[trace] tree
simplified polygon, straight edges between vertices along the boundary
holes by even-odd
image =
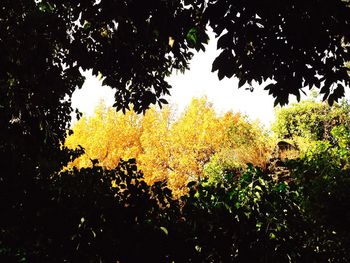
[[[325,103],[314,101],[316,100],[307,100],[282,108],[276,109],[276,120],[273,125],[273,129],[277,137],[283,140],[295,140],[298,138],[303,138],[309,141],[320,141],[325,140],[332,141],[332,134],[331,132],[333,128],[342,124],[348,126],[350,123],[349,112],[350,114],[350,108],[348,102],[344,101],[339,104],[336,104],[331,107]]]
[[[143,172],[147,183],[151,185],[158,181],[165,181],[177,197],[187,192],[187,183],[203,177],[203,170],[213,154],[219,151],[225,145],[229,148],[228,139],[224,142],[225,137],[233,121],[238,121],[239,116],[228,113],[222,117],[217,116],[211,104],[205,98],[193,99],[190,104],[176,120],[172,120],[173,111],[168,107],[161,109],[151,108],[147,110],[143,116],[137,115],[132,109],[124,114],[115,112],[114,108],[105,108],[102,104],[97,107],[94,116],[88,118],[83,117],[73,126],[73,134],[68,137],[64,145],[73,150],[80,147],[84,148],[85,153],[67,165],[68,169],[73,167],[80,168],[92,167],[95,158],[100,165],[108,169],[116,167],[121,159],[135,158],[138,166]],[[233,152],[235,146],[231,145]]]
[[[117,109],[128,107],[129,103],[133,103],[135,108],[139,112],[147,108],[150,103],[163,102],[158,98],[168,93],[169,86],[163,79],[174,69],[184,70],[191,55],[187,41],[187,34],[199,21],[196,15],[201,10],[185,9],[179,1],[155,1],[145,3],[141,1],[99,1],[59,1],[10,1],[3,1],[0,13],[0,62],[2,66],[0,74],[0,121],[1,125],[0,142],[0,163],[3,168],[0,178],[0,206],[6,217],[1,218],[1,229],[12,232],[19,237],[25,233],[21,227],[25,221],[34,223],[27,228],[36,229],[36,222],[45,209],[45,205],[40,206],[40,201],[49,200],[51,196],[47,192],[52,184],[51,180],[68,162],[76,157],[72,152],[61,146],[66,136],[71,118],[70,97],[75,89],[82,86],[84,80],[79,71],[91,68],[96,76],[100,71],[105,78],[105,83],[117,89]],[[170,45],[169,39],[175,39],[174,43]],[[33,243],[37,237],[32,234]]]
[[[169,160],[171,155],[170,136],[171,125],[173,121],[173,112],[170,107],[164,107],[160,110],[153,107],[148,109],[142,120],[142,132],[140,138],[140,143],[142,150],[137,159],[139,167],[146,176],[145,176],[147,183],[152,184],[158,181],[167,181],[169,173]],[[176,189],[172,188],[175,192]]]
[[[142,150],[141,146],[140,137],[142,133],[142,117],[131,110],[125,112],[125,115],[121,112],[116,112],[114,108],[108,108],[101,102],[95,110],[94,116],[90,117],[83,117],[74,125],[73,132],[65,141],[65,145],[71,149],[82,147],[84,148],[84,154],[80,156],[68,164],[68,168],[73,166],[77,168],[92,167],[94,160],[98,160],[99,164],[108,169],[112,169],[116,167],[121,159],[126,160],[138,157]]]
[[[256,121],[254,122],[250,121],[247,117],[239,115],[234,116],[229,113],[225,116],[234,120],[227,125],[223,140],[219,149],[211,158],[210,162],[205,167],[204,171],[211,181],[220,181],[225,177],[227,173],[239,173],[246,169],[247,165],[252,165],[261,169],[265,169],[271,157],[274,144],[274,140],[270,134]]]
[[[213,64],[213,71],[217,70],[219,79],[235,76],[240,78],[239,87],[247,82],[256,81],[261,83],[269,78],[277,82],[264,87],[276,98],[275,103],[287,104],[289,94],[294,94],[299,100],[301,87],[308,86],[312,89],[315,85],[331,104],[339,98],[344,96],[344,85],[349,85],[350,81],[345,64],[349,59],[349,30],[350,10],[348,1],[321,1],[315,0],[302,2],[298,1],[271,1],[236,1],[232,3],[228,1],[209,1],[208,6],[204,11],[204,15],[218,38],[218,48],[222,49],[221,53],[215,60]]]
[[[228,123],[224,123],[216,116],[215,111],[211,104],[204,98],[199,99],[194,99],[176,122],[172,126],[170,133],[170,146],[172,154],[169,161],[170,172],[169,175],[169,185],[174,185],[181,190],[182,193],[186,192],[186,186],[191,181],[196,181],[201,178],[203,178],[203,168],[213,154],[219,151],[224,134],[225,127]]]
[[[105,108],[102,104],[97,107],[94,116],[81,118],[73,127],[73,134],[66,139],[65,145],[72,150],[83,146],[85,153],[70,163],[67,168],[77,167],[75,168],[91,167],[95,158],[101,166],[111,170],[118,165],[120,159],[135,158],[139,169],[143,172],[146,182],[151,185],[158,181],[166,181],[176,198],[187,192],[187,184],[191,181],[197,181],[207,176],[215,178],[214,174],[220,173],[227,169],[245,169],[247,162],[265,169],[272,152],[273,143],[271,136],[256,122],[251,122],[245,117],[238,113],[227,112],[222,116],[218,116],[209,102],[205,97],[198,99],[193,99],[189,105],[177,119],[173,119],[174,112],[168,106],[161,109],[151,108],[147,110],[143,116],[139,116],[132,110],[117,114],[113,108]],[[218,164],[220,168],[216,169]]]
[[[297,158],[292,158],[284,164],[289,169],[291,181],[298,187],[301,198],[301,204],[311,216],[315,222],[316,220],[326,231],[330,230],[334,233],[334,237],[329,239],[336,240],[345,248],[349,246],[350,242],[349,236],[346,233],[349,225],[348,200],[350,196],[349,185],[349,175],[350,159],[349,152],[350,138],[349,123],[350,119],[349,114],[350,110],[348,102],[343,101],[339,104],[335,104],[331,107],[323,102],[318,102],[314,100],[307,100],[278,110],[274,126],[274,130],[276,134],[280,139],[289,140],[299,148],[299,153]]]
[[[4,69],[3,81],[24,87],[24,80],[37,84],[34,94],[51,83],[57,84],[52,98],[62,98],[66,94],[70,95],[76,86],[81,86],[82,82],[78,69],[92,69],[95,76],[100,72],[105,78],[105,83],[116,89],[116,103],[117,109],[127,108],[131,102],[137,112],[144,110],[152,103],[165,103],[160,97],[168,93],[170,87],[163,79],[175,69],[185,70],[192,55],[191,48],[202,49],[207,41],[206,26],[210,25],[218,38],[218,48],[223,50],[213,64],[213,70],[218,70],[219,78],[235,76],[240,77],[240,85],[254,80],[260,82],[269,78],[274,79],[278,82],[267,87],[280,103],[286,103],[289,94],[298,94],[303,85],[316,86],[332,101],[343,95],[343,88],[339,82],[349,85],[349,80],[344,63],[349,60],[348,44],[349,40],[349,9],[347,1],[337,0],[299,2],[294,0],[287,3],[274,0],[266,1],[262,4],[258,1],[237,1],[233,4],[225,0],[213,1],[195,0],[182,2],[153,0],[147,4],[141,1],[112,2],[108,1],[84,1],[78,4],[69,0],[57,2],[53,1],[21,2],[14,4],[9,1],[4,2],[1,18],[3,17],[1,41],[3,53],[2,58]],[[61,72],[66,76],[63,84]],[[19,66],[22,71],[14,71]]]

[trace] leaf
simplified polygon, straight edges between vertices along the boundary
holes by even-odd
[[[242,78],[241,78],[240,79],[238,84],[238,88],[241,88],[244,84],[245,86],[246,80]]]
[[[160,229],[167,235],[168,235],[168,231],[165,227],[161,226]]]
[[[277,97],[274,102],[274,107],[276,107],[279,103],[280,105],[280,101]]]
[[[169,35],[168,44],[171,48],[172,48],[174,44],[175,40],[170,36]]]
[[[48,2],[41,2],[37,5],[39,6],[39,10],[43,12],[50,12],[54,11],[54,7]]]
[[[223,69],[219,69],[218,72],[218,76],[219,80],[222,80],[225,76],[224,70]]]
[[[221,49],[227,48],[231,43],[232,45],[232,35],[227,33],[223,35],[218,39],[217,45],[217,49],[223,48]]]
[[[255,188],[256,190],[261,191],[262,191],[262,188],[258,185],[256,185]]]
[[[225,65],[225,60],[226,54],[225,50],[221,52],[218,57],[216,57],[212,65],[212,72],[216,71],[217,70],[221,70]]]
[[[328,87],[324,85],[321,89],[320,92],[320,93],[324,94],[329,93],[329,87]]]
[[[276,84],[274,83],[270,83],[272,84],[268,84],[268,85],[264,87],[264,90],[269,90],[269,91],[273,88],[274,88]],[[271,92],[268,93],[271,94]]]
[[[162,98],[158,100],[163,104],[168,104],[168,101]]]
[[[335,89],[333,93],[334,95],[334,100],[337,101],[338,101],[339,98],[344,97],[345,93],[345,90],[343,85],[342,84],[338,84],[336,89]]]
[[[102,81],[103,79],[103,75],[99,70],[98,75],[97,77],[99,81]]]
[[[193,46],[197,46],[196,45],[198,41],[198,31],[196,27],[192,27],[194,28],[191,28],[188,32],[186,36],[186,40]]]
[[[286,190],[287,189],[287,185],[286,182],[281,182],[276,188],[275,190],[278,192],[282,192]]]
[[[259,201],[261,198],[261,196],[259,192],[255,192],[255,195],[258,199]]]

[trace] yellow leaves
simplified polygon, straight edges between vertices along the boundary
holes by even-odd
[[[172,48],[174,44],[175,40],[170,36],[169,35],[168,44],[171,48]]]
[[[146,181],[149,183],[153,183],[157,181],[166,180],[168,172],[168,161],[170,157],[169,144],[169,137],[170,119],[171,115],[170,110],[167,106],[161,111],[157,111],[156,109],[152,108],[148,110],[143,118],[142,125],[142,133],[140,137],[140,143],[143,151],[137,159],[140,169],[144,172]]]
[[[66,139],[65,145],[70,148],[75,148],[81,145],[85,150],[85,154],[81,156],[69,164],[68,168],[74,166],[78,168],[92,166],[91,160],[98,159],[100,165],[110,169],[116,167],[121,158],[125,160],[132,158],[136,159],[138,168],[144,173],[145,180],[149,185],[159,181],[167,181],[168,186],[172,189],[175,197],[185,194],[187,190],[186,186],[191,181],[201,179],[204,175],[204,168],[214,154],[226,160],[233,159],[237,162],[250,162],[258,165],[262,165],[268,151],[265,140],[267,137],[262,136],[262,132],[257,124],[248,123],[240,114],[227,113],[221,117],[217,116],[212,105],[204,98],[194,99],[183,113],[177,120],[173,122],[173,111],[167,106],[161,110],[154,108],[148,109],[144,115],[139,115],[131,110],[124,114],[115,112],[115,108],[106,108],[102,103],[98,106],[93,117],[80,119],[73,128],[74,133]]]
[[[193,99],[190,105],[180,117],[172,126],[169,139],[170,145],[170,149],[172,156],[169,161],[169,166],[171,170],[169,173],[169,184],[180,188],[179,181],[182,186],[186,186],[188,182],[203,177],[203,173],[204,165],[210,160],[210,156],[218,150],[222,139],[220,134],[219,119],[216,115],[212,105],[207,102],[206,98],[199,99]]]
[[[112,107],[108,109],[101,103],[96,109],[93,117],[80,119],[73,128],[74,133],[66,139],[65,145],[70,148],[76,148],[79,144],[84,148],[85,154],[78,158],[72,163],[67,166],[69,167],[73,165],[79,168],[91,166],[91,160],[95,159],[99,160],[100,165],[110,169],[118,165],[119,159],[128,159],[133,158],[139,154],[141,150],[140,144],[138,139],[140,136],[140,129],[136,129],[140,124],[141,117],[132,111],[127,111],[125,115],[121,113],[116,113]]]

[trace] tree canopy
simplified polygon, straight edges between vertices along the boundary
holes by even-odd
[[[257,122],[253,123],[243,116],[237,113],[228,112],[221,116],[216,114],[211,104],[210,104],[205,97],[197,99],[195,97],[181,115],[174,120],[175,112],[169,107],[158,109],[152,107],[146,111],[144,115],[137,115],[134,110],[116,113],[114,107],[106,108],[103,103],[97,107],[93,116],[89,117],[82,117],[72,128],[73,134],[67,137],[65,145],[71,149],[84,147],[84,154],[69,163],[65,169],[92,167],[94,160],[98,161],[99,165],[107,169],[114,169],[121,160],[136,159],[137,167],[143,172],[145,181],[150,185],[163,180],[172,191],[174,196],[178,197],[188,192],[187,186],[188,182],[204,179],[204,169],[214,156],[231,167],[240,168],[245,167],[247,163],[264,168],[272,149],[269,137]]]
[[[275,102],[282,105],[288,102],[288,96],[292,94],[300,98],[300,89],[305,86],[317,87],[324,96],[331,104],[344,95],[344,84],[349,86],[349,78],[345,64],[349,59],[349,24],[350,10],[348,1],[277,1],[272,0],[268,1],[209,1],[208,6],[204,13],[209,23],[218,37],[218,47],[224,51],[213,62],[213,70],[218,70],[218,78],[237,76],[240,80],[240,86],[247,82],[256,81],[260,83],[269,78],[277,82],[264,87],[276,98]]]
[[[45,100],[47,104],[54,104],[66,94],[70,95],[76,86],[80,87],[83,81],[78,69],[92,69],[95,75],[101,73],[105,78],[104,83],[116,89],[116,109],[127,108],[131,102],[138,113],[153,103],[165,103],[161,96],[169,93],[170,85],[163,79],[175,69],[185,70],[194,50],[204,49],[208,39],[207,31],[211,26],[218,40],[218,47],[222,52],[213,63],[213,71],[218,71],[218,78],[237,76],[240,80],[240,86],[247,82],[256,81],[260,83],[270,78],[277,82],[266,87],[272,95],[276,97],[276,102],[282,104],[287,103],[289,94],[300,95],[300,89],[305,86],[320,88],[331,103],[344,95],[344,87],[350,83],[345,62],[349,61],[349,42],[350,10],[348,1],[341,0],[277,1],[237,1],[233,3],[224,0],[214,1],[195,0],[189,1],[115,1],[66,1],[4,1],[1,11],[1,59],[3,67],[1,80],[24,94],[35,94],[21,99],[38,106],[38,94],[49,85],[52,91]],[[20,104],[20,100],[12,103]]]
[[[327,140],[333,142],[335,139],[332,132],[333,128],[342,125],[349,128],[349,118],[350,108],[349,103],[345,101],[335,104],[331,107],[325,103],[318,102],[314,100],[305,100],[305,101],[282,108],[276,110],[276,120],[273,126],[274,131],[276,136],[282,140],[287,140],[298,145],[299,148],[306,146],[301,144],[308,144],[314,141],[318,141]]]

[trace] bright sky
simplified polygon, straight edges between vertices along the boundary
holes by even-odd
[[[274,118],[273,101],[273,97],[269,95],[267,91],[263,90],[266,83],[261,86],[254,84],[254,92],[246,90],[247,84],[238,90],[238,79],[232,78],[219,81],[217,76],[217,72],[211,73],[211,65],[217,55],[220,51],[216,51],[216,41],[212,39],[204,52],[196,53],[191,61],[189,70],[183,74],[175,72],[168,80],[173,87],[170,91],[172,95],[166,99],[171,104],[175,104],[180,113],[189,103],[193,97],[207,96],[208,100],[212,102],[218,114],[229,111],[240,112],[249,116],[251,120],[259,119],[263,124],[269,127]],[[114,91],[110,88],[106,86],[101,86],[101,81],[91,75],[91,72],[85,72],[86,79],[85,83],[81,89],[74,92],[72,98],[72,107],[77,108],[84,114],[92,114],[97,104],[103,99],[108,106],[113,105],[114,95]]]
[[[216,110],[219,114],[227,111],[240,112],[247,115],[253,120],[258,119],[264,124],[269,126],[270,121],[274,120],[273,99],[263,88],[267,84],[260,86],[255,83],[253,92],[247,90],[248,84],[238,89],[238,78],[233,78],[229,79],[225,78],[220,81],[217,76],[217,72],[211,73],[212,63],[220,52],[216,50],[216,41],[211,40],[205,51],[195,54],[190,64],[190,70],[184,73],[173,74],[168,80],[173,87],[169,101],[171,103],[177,104],[180,111],[188,105],[192,97],[196,97],[207,96],[208,100],[213,103]]]

